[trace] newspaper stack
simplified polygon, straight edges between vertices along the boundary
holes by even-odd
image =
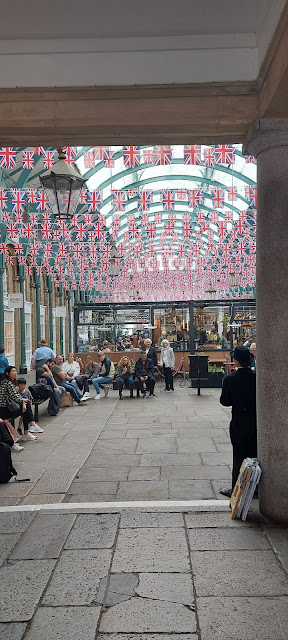
[[[240,518],[244,521],[246,520],[250,505],[253,498],[256,487],[258,485],[261,475],[260,461],[256,458],[246,458],[242,463],[239,475],[231,497],[230,503],[232,510],[232,518]]]

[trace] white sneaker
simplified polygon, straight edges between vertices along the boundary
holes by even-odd
[[[110,387],[107,385],[106,387],[105,385],[104,392],[104,397],[108,397],[107,396],[109,392]]]
[[[85,397],[86,400],[90,399],[91,397],[89,393],[88,392],[84,394],[83,397]]]
[[[16,452],[20,452],[20,451],[24,450],[24,447],[20,446],[18,443],[14,443],[12,447],[12,450]]]
[[[24,434],[22,437],[22,441],[27,441],[32,440],[30,441],[34,440],[33,441],[37,439],[37,436],[36,436],[31,433],[27,433],[29,434]]]
[[[88,398],[87,399],[84,395],[80,398],[80,402],[86,401]]]
[[[100,394],[96,394],[95,399],[96,400],[102,399],[101,398],[101,394],[99,393]]]
[[[43,430],[38,424],[34,424],[36,425],[30,427],[29,432],[32,433],[42,433],[44,432],[44,428]]]

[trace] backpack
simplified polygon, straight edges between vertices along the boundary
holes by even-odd
[[[60,395],[54,392],[49,401],[48,406],[48,412],[50,416],[55,416],[58,414],[60,406]]]
[[[109,374],[109,378],[110,376],[113,380],[115,373],[115,366],[113,362],[111,360],[111,364]]]
[[[0,483],[6,483],[10,480],[13,475],[17,477],[17,473],[12,464],[11,451],[10,447],[5,443],[1,442],[0,445]]]
[[[53,393],[52,387],[49,385],[47,385],[40,383],[36,384],[34,384],[30,386],[29,385],[29,390],[34,400],[45,400],[52,397]]]
[[[14,441],[8,429],[8,428],[4,422],[5,421],[0,421],[0,443],[4,443],[5,444],[9,446],[7,447],[12,447],[14,443]],[[0,464],[0,470],[1,468],[1,462]]]

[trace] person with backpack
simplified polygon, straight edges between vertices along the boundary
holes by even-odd
[[[100,366],[100,377],[92,379],[92,383],[95,388],[96,392],[95,400],[101,399],[100,386],[103,390],[103,386],[105,383],[104,393],[104,397],[107,397],[109,391],[109,387],[108,385],[112,383],[114,376],[115,372],[115,368],[114,364],[106,354],[104,351],[99,352]]]

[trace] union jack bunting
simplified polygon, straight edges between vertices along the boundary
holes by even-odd
[[[184,145],[184,164],[191,165],[201,165],[201,145]]]
[[[143,163],[148,164],[153,164],[154,154],[154,149],[152,148],[142,149],[142,155]]]
[[[203,164],[206,166],[210,167],[215,165],[215,159],[214,148],[212,148],[208,147],[203,150]]]
[[[196,189],[188,190],[187,195],[188,193],[188,206],[189,208],[193,208],[197,207],[204,202],[204,194],[203,189],[200,188]]]
[[[234,147],[230,145],[215,145],[214,152],[215,159],[215,163],[220,164],[226,164],[230,165],[235,163],[235,147]]]
[[[95,191],[91,192],[87,191],[87,197],[86,199],[88,208],[88,212],[95,212],[99,213],[100,212],[100,208],[103,198],[102,190],[96,189]]]
[[[177,193],[177,198],[182,201],[187,199],[187,190],[182,188],[179,189],[178,189],[176,193]]]
[[[11,222],[11,216],[9,212],[4,210],[2,210],[2,221],[5,222],[9,222],[7,223]]]
[[[118,211],[120,212],[125,211],[126,205],[126,195],[125,191],[114,190],[113,189],[111,193],[112,195],[112,206],[113,212],[117,212]]]
[[[257,187],[253,186],[248,186],[246,187],[245,188],[245,197],[249,202],[250,206],[255,207],[257,207]]]
[[[77,152],[76,148],[72,147],[63,147],[63,150],[66,155],[66,162],[70,165],[74,165],[77,153]]]
[[[152,161],[155,166],[172,164],[171,163],[172,159],[172,150],[170,145],[158,145],[153,147],[154,153],[153,159]]]
[[[7,208],[8,204],[8,198],[6,190],[0,189],[0,207],[2,210]]]
[[[44,147],[40,147],[42,146],[38,147],[34,147],[34,152],[36,156],[44,155],[45,151]]]
[[[114,151],[109,148],[107,150],[106,148],[104,149],[103,158],[104,166],[108,168],[111,168],[115,166],[115,164]]]
[[[11,189],[11,198],[12,208],[13,212],[22,214],[24,212],[25,208],[25,191],[23,191],[19,189]]]
[[[257,163],[256,159],[253,155],[249,155],[245,157],[245,162],[251,164],[255,164]]]
[[[124,146],[123,149],[123,158],[124,164],[126,168],[132,168],[136,166],[140,166],[140,146]]]
[[[150,209],[151,204],[153,200],[153,192],[150,190],[145,190],[141,192],[137,192],[137,210],[140,211],[149,211]]]
[[[163,206],[164,211],[170,211],[175,209],[175,191],[165,189],[161,189],[160,192],[160,196]]]
[[[211,191],[211,200],[212,198],[213,207],[218,208],[223,208],[224,206],[224,198],[225,194],[223,189],[217,188],[212,188]]]
[[[7,148],[0,147],[0,167],[8,169],[14,168],[16,165],[16,148],[14,147],[5,147]]]
[[[228,201],[234,202],[233,201],[237,200],[238,196],[238,191],[237,187],[228,187]]]
[[[36,206],[38,211],[47,211],[49,208],[49,202],[44,190],[37,192],[36,202]]]
[[[90,150],[84,152],[83,156],[84,160],[84,167],[87,169],[91,169],[95,167],[95,153],[94,149],[90,149]]]
[[[22,153],[22,164],[23,168],[29,170],[33,168],[34,166],[34,152],[32,151],[25,151],[23,152]]]
[[[43,165],[45,169],[49,169],[53,166],[55,158],[55,155],[53,151],[45,150],[43,154]]]
[[[26,194],[27,200],[29,204],[36,204],[37,200],[38,192],[36,189],[29,188],[26,192]]]

